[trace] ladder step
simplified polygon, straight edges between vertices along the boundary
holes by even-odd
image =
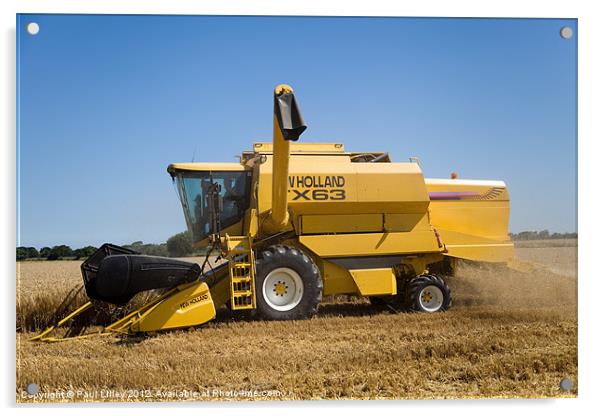
[[[229,258],[230,262],[229,266],[230,282],[230,293],[231,307],[233,310],[244,309],[253,309],[256,307],[255,302],[255,289],[254,285],[255,263],[254,255],[252,249],[252,240],[248,237],[230,237],[228,243]]]
[[[245,296],[251,294],[252,296],[253,292],[251,285],[247,284],[239,287],[234,286],[233,288],[232,286],[232,296]]]
[[[240,310],[255,309],[253,305],[252,304],[249,304],[245,305],[239,305],[234,309],[236,310]]]
[[[242,291],[234,291],[233,293],[233,297],[245,297],[249,296],[249,297],[253,295],[253,292],[250,290],[246,290]]]
[[[238,309],[253,308],[253,300],[252,296],[246,296],[242,297],[233,297],[233,305],[235,309]]]

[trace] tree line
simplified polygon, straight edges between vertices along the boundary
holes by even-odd
[[[155,244],[151,243],[144,243],[141,241],[136,241],[123,247],[130,249],[142,254],[159,256],[176,257],[183,257],[195,254],[192,244],[190,233],[187,231],[173,235],[164,243]],[[16,257],[17,261],[21,261],[29,259],[48,260],[71,259],[77,260],[87,258],[96,251],[98,247],[93,246],[89,246],[73,249],[67,245],[57,245],[52,247],[44,247],[39,250],[34,247],[27,247],[21,246],[16,248]]]
[[[535,240],[558,239],[573,239],[578,238],[578,233],[556,233],[558,232],[551,233],[547,230],[542,231],[526,231],[520,232],[516,234],[511,233],[509,234],[512,240],[520,241],[527,240]]]

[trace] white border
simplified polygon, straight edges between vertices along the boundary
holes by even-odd
[[[601,288],[596,248],[600,228],[599,211],[600,176],[597,141],[602,139],[600,127],[600,76],[602,69],[600,58],[602,25],[595,8],[596,2],[580,2],[560,1],[532,2],[512,0],[492,2],[460,0],[453,1],[391,2],[375,0],[361,2],[343,1],[286,1],[268,0],[260,1],[240,0],[234,1],[148,0],[143,2],[134,0],[59,0],[51,2],[42,0],[2,1],[3,49],[2,79],[4,96],[0,104],[5,138],[2,142],[3,171],[2,192],[4,196],[1,258],[6,272],[2,274],[4,302],[2,310],[5,320],[5,341],[1,345],[5,363],[1,389],[5,406],[14,407],[15,369],[14,352],[14,295],[15,189],[15,13],[85,13],[271,15],[426,16],[486,17],[542,17],[579,18],[579,64],[579,228],[579,399],[522,401],[483,400],[479,401],[382,403],[376,402],[327,402],[289,403],[239,405],[204,404],[205,409],[167,409],[167,405],[149,405],[134,407],[137,411],[164,416],[166,412],[181,411],[207,412],[242,411],[263,415],[277,412],[292,415],[321,411],[361,414],[376,406],[379,413],[424,412],[427,408],[446,414],[503,414],[520,410],[550,414],[584,413],[595,408],[602,371],[599,358],[600,342],[600,299]],[[78,414],[82,411],[69,406],[55,406],[50,409],[23,408],[16,410],[54,414]],[[97,405],[87,408],[85,412],[105,414],[108,406]],[[129,407],[119,406],[121,412]]]
[[[383,0],[373,0],[368,2],[328,0],[320,1],[311,0],[301,1],[259,0],[216,0],[192,2],[188,0],[146,0],[143,4],[135,0],[78,1],[58,0],[50,2],[42,0],[24,0],[19,2],[18,11],[22,13],[106,13],[129,14],[213,14],[236,15],[283,15],[374,16],[448,16],[465,17],[469,16],[482,17],[486,16],[499,17],[553,17],[562,18],[584,17],[587,6],[577,6],[569,2],[553,0],[542,4],[527,1],[511,0],[494,2],[470,1],[457,1],[451,2],[442,0],[415,2],[394,2]]]

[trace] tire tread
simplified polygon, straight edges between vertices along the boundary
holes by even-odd
[[[414,312],[423,312],[418,303],[418,297],[419,293],[425,286],[434,285],[443,291],[444,299],[443,304],[439,311],[444,311],[450,308],[452,303],[452,299],[451,292],[446,282],[439,276],[432,274],[421,275],[414,278],[407,284],[406,303],[406,310]]]
[[[257,274],[256,272],[257,302],[257,312],[263,319],[276,320],[305,319],[316,314],[322,299],[323,285],[322,278],[318,268],[310,257],[308,256],[299,248],[286,245],[275,245],[267,248],[261,252],[256,262]],[[276,311],[272,309],[261,299],[262,295],[263,280],[268,273],[278,267],[289,267],[299,273],[304,283],[304,292],[303,297],[299,305],[289,311]]]

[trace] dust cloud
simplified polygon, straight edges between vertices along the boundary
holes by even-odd
[[[455,306],[492,305],[508,308],[515,308],[519,309],[536,307],[577,306],[577,277],[556,273],[551,269],[536,263],[521,261],[515,261],[508,266],[489,264],[462,262],[458,265],[455,276],[448,280],[454,296],[453,302]]]

